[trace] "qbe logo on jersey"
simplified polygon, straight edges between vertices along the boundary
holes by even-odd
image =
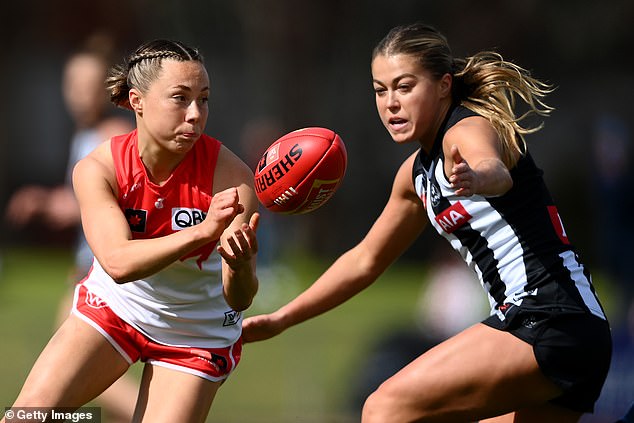
[[[202,222],[206,217],[207,213],[202,211],[198,209],[188,208],[172,208],[172,216],[171,220],[172,224],[172,230],[181,230],[198,224]]]

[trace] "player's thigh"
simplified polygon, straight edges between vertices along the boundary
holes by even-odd
[[[146,364],[144,368],[138,400],[133,421],[135,423],[161,423],[184,422],[193,423],[205,421],[216,393],[222,382],[213,382],[198,376],[153,364]]]
[[[533,423],[537,422],[542,423],[574,423],[578,422],[582,415],[582,413],[570,410],[560,406],[552,404],[542,404],[544,405],[534,406],[501,416],[480,421],[479,423]]]
[[[101,393],[124,373],[130,365],[115,349],[104,336],[91,326],[74,315],[70,315],[62,324],[52,337],[34,364],[16,401],[15,406],[55,406],[80,407]]]
[[[433,348],[415,360],[381,385],[367,400],[363,413],[364,422],[415,421],[422,419],[426,421],[468,421],[507,413],[530,405],[541,404],[561,393],[559,389],[543,375],[539,368],[531,345],[506,332],[499,331],[482,324],[477,324]]]

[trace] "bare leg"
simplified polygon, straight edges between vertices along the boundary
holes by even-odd
[[[94,399],[94,403],[98,406],[102,408],[103,418],[109,423],[131,423],[137,396],[139,383],[132,377],[127,374],[124,374],[100,395]],[[58,312],[58,322],[63,323],[68,316],[72,308],[73,300],[74,290],[69,290],[60,301]]]
[[[170,423],[178,421],[192,423],[203,423],[206,419],[212,403],[221,382],[213,382],[194,375],[151,364],[145,364],[138,401],[135,412],[133,422],[138,423],[142,422],[153,423]]]
[[[479,423],[531,423],[535,422],[546,423],[576,423],[580,418],[583,413],[577,413],[567,409],[550,404],[532,407],[490,419],[482,420]]]
[[[102,411],[104,420],[109,423],[130,423],[132,420],[139,389],[139,385],[129,374],[125,374],[116,381],[93,401],[96,405],[102,407]]]
[[[53,336],[36,361],[13,407],[80,407],[95,398],[123,374],[129,367],[128,363],[99,332],[75,316],[71,314]]]
[[[557,415],[557,422],[572,422],[579,418],[578,413],[547,405],[547,401],[559,395],[561,390],[544,376],[538,366],[531,346],[511,334],[493,329],[483,324],[477,324],[428,351],[385,382],[368,399],[364,407],[362,423],[413,422],[417,421],[432,422],[466,422],[504,414],[523,409],[537,410],[541,408],[543,414],[536,421],[544,422],[551,421],[550,416]],[[506,416],[497,422],[521,420],[507,420],[513,416]]]

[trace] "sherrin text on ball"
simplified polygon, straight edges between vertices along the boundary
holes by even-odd
[[[288,133],[271,144],[264,153],[255,170],[255,180],[256,194],[264,207],[274,212],[289,214],[301,214],[310,212],[320,207],[330,199],[342,182],[347,166],[347,154],[345,146],[340,136],[330,129],[319,127],[308,127]]]

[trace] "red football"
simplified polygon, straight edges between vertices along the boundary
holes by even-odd
[[[345,146],[339,135],[329,129],[318,127],[309,127],[290,132],[277,140],[265,151],[256,168],[254,177],[257,197],[265,208],[274,212],[289,214],[298,214],[307,213],[320,207],[334,194],[344,177],[347,165],[347,155]]]

